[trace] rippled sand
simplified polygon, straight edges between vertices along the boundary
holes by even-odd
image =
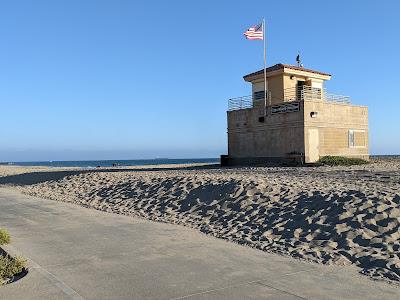
[[[375,278],[400,283],[400,159],[382,159],[365,166],[342,167],[264,168],[233,168],[205,167],[161,166],[94,170],[90,171],[66,170],[61,171],[31,170],[9,173],[4,170],[8,167],[0,167],[0,184],[10,185],[27,194],[67,202],[71,202],[109,212],[142,217],[147,219],[185,225],[214,236],[267,251],[279,253],[320,263],[344,265],[353,264],[360,268],[360,272]]]

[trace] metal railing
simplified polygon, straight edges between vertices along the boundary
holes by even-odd
[[[325,101],[338,103],[349,104],[350,104],[350,97],[348,96],[332,94],[332,93],[325,92],[324,95],[324,97]]]
[[[268,93],[267,100],[270,99],[272,100],[266,102],[277,102],[300,101],[314,101],[324,101],[333,103],[344,104],[350,104],[350,97],[346,96],[333,94],[326,91],[326,89],[316,88],[308,86],[298,87],[288,88],[283,90],[283,94],[279,97],[275,95],[271,97],[271,93]],[[257,96],[251,95],[240,97],[228,99],[228,111],[238,110],[245,109],[249,109],[254,107],[254,102],[264,101],[264,97]]]
[[[300,87],[296,87],[284,89],[284,101],[291,101],[311,100],[331,102],[337,103],[350,104],[350,97],[341,95],[337,95],[332,93],[327,92],[326,89],[317,88],[309,86],[304,86]]]
[[[256,101],[257,101],[253,95],[249,95],[249,96],[238,97],[236,98],[232,98],[228,100],[228,111],[239,110],[244,109],[253,108],[253,102]]]

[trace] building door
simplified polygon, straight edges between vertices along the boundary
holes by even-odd
[[[319,160],[319,133],[318,129],[308,129],[308,162],[313,163],[311,162],[315,162]]]
[[[304,81],[297,81],[296,95],[297,101],[301,101],[303,98],[303,88],[306,84],[306,82]]]

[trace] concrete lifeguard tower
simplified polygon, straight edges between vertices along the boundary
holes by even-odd
[[[297,66],[281,64],[277,64],[266,69],[266,79],[267,93],[264,92],[264,69],[244,76],[244,80],[252,84],[252,95],[237,98],[229,99],[227,116],[228,122],[228,155],[221,155],[221,165],[279,163],[294,159],[302,163],[312,163],[318,161],[320,157],[329,155],[364,158],[369,160],[368,141],[368,107],[351,105],[349,97],[328,93],[324,87],[324,82],[331,79],[331,75]]]

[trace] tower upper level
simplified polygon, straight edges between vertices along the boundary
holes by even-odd
[[[324,87],[324,82],[331,79],[331,74],[304,68],[304,67],[282,64],[277,64],[266,69],[266,85],[267,93],[264,92],[264,69],[248,74],[243,77],[245,81],[252,83],[252,95],[229,99],[228,110],[233,110],[255,108],[269,106],[280,105],[286,102],[311,101],[322,101],[346,104],[350,103],[348,96],[338,95],[327,92]],[[265,102],[265,94],[267,97]]]
[[[323,90],[324,86],[324,81],[332,79],[330,74],[329,74],[297,66],[282,64],[277,64],[266,69],[268,100],[268,104],[272,105],[295,100],[298,92],[303,86],[315,90],[313,91]],[[252,83],[252,94],[254,99],[264,99],[264,70],[262,70],[248,74],[243,77],[245,81]]]

